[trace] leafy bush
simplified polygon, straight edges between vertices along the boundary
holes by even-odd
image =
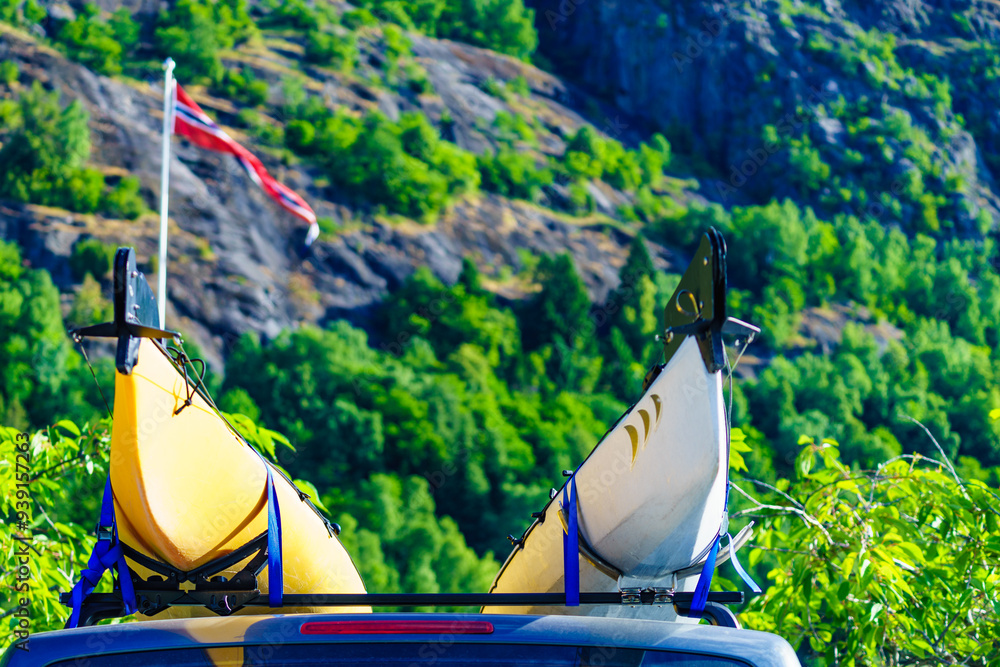
[[[114,317],[113,305],[106,297],[100,282],[99,283],[88,270],[83,277],[82,283],[74,297],[71,308],[66,318],[66,326],[75,328],[112,321]]]
[[[883,664],[891,660],[904,664],[931,664],[949,660],[984,665],[1000,660],[1000,648],[994,640],[1000,630],[1000,581],[989,565],[1000,560],[1000,523],[997,519],[996,493],[981,482],[961,480],[946,459],[900,456],[863,471],[850,470],[840,459],[837,442],[802,437],[796,456],[797,482],[781,480],[773,497],[732,515],[750,514],[764,521],[764,528],[748,558],[751,566],[766,558],[772,564],[768,576],[773,581],[763,596],[753,600],[741,616],[748,627],[781,634],[807,659],[830,663]]]
[[[224,73],[217,53],[221,47],[217,33],[218,29],[210,6],[202,4],[194,0],[180,0],[169,10],[160,13],[154,35],[154,41],[158,54],[162,57],[172,57],[176,63],[176,76],[183,81],[195,81],[205,78],[217,81]]]
[[[140,193],[141,182],[135,177],[124,177],[106,194],[101,208],[104,214],[110,217],[134,220],[147,209]]]
[[[65,208],[81,212],[93,212],[97,210],[103,193],[105,179],[99,171],[82,167],[90,155],[90,141],[87,114],[76,100],[64,108],[60,106],[57,92],[47,93],[36,80],[30,90],[23,92],[18,101],[18,123],[0,149],[0,196],[21,201]]]
[[[269,87],[266,81],[257,79],[252,69],[244,67],[242,70],[230,69],[221,70],[221,76],[213,82],[212,91],[217,94],[228,98],[240,101],[251,107],[257,107],[266,103],[269,95]]]
[[[530,200],[536,200],[542,188],[552,184],[552,171],[538,168],[534,157],[530,154],[508,149],[502,149],[494,154],[477,156],[477,164],[483,189],[509,197]]]
[[[93,382],[79,355],[74,352],[61,317],[59,293],[47,272],[23,267],[19,246],[0,240],[0,331],[5,332],[0,339],[0,421],[24,430],[31,425],[50,424],[60,417],[68,417],[89,419],[95,415],[100,399],[91,390]],[[95,361],[101,380],[107,382],[107,365]]]
[[[253,37],[257,33],[256,25],[248,14],[245,0],[210,0],[203,2],[196,0],[179,0],[168,10],[160,13],[154,35],[154,41],[158,54],[162,57],[172,56],[177,63],[176,74],[180,80],[189,81],[207,78],[212,81],[217,81],[223,76],[222,67],[218,54],[219,49],[228,49]]]
[[[110,273],[116,250],[114,245],[104,243],[96,239],[86,239],[74,245],[69,261],[70,268],[75,279],[82,280],[88,274],[98,279],[102,279]]]
[[[289,122],[286,127],[285,132],[285,144],[292,150],[301,154],[308,154],[314,141],[316,134],[315,127],[309,121],[297,119]]]
[[[664,169],[670,159],[670,145],[662,135],[654,134],[650,145],[641,144],[638,151],[625,149],[620,142],[602,137],[592,126],[584,125],[568,140],[565,151],[559,162],[561,169],[571,178],[578,180],[603,179],[616,188],[628,191],[634,191],[643,186],[657,187],[662,183]]]
[[[321,65],[333,67],[343,72],[348,73],[353,70],[358,53],[355,33],[349,33],[345,35],[317,30],[313,30],[307,33],[305,52],[306,61]]]
[[[437,131],[422,114],[404,113],[398,123],[392,123],[380,114],[371,114],[362,121],[342,113],[317,118],[316,137],[308,149],[321,158],[332,182],[343,189],[350,199],[383,205],[391,211],[419,219],[431,219],[457,195],[478,189],[479,179],[473,155],[441,140]]]
[[[138,44],[141,26],[134,20],[126,7],[121,7],[112,14],[108,21],[112,36],[117,43],[121,46],[123,54],[130,53]]]
[[[267,12],[261,21],[261,25],[274,28],[291,28],[303,31],[316,31],[320,29],[331,20],[332,16],[322,10],[329,6],[324,3],[317,3],[313,6],[303,0],[273,0],[262,3]]]
[[[378,20],[368,8],[361,8],[359,9],[353,9],[346,12],[341,16],[341,21],[344,26],[350,30],[355,31],[363,27],[370,27],[378,25]]]
[[[535,12],[525,8],[523,0],[362,0],[359,4],[366,10],[371,10],[382,20],[397,24],[405,28],[415,28],[429,35],[448,38],[484,47],[527,60],[534,52],[538,43],[538,37],[533,24]],[[363,19],[359,16],[350,18],[352,25]]]
[[[80,8],[74,20],[61,22],[54,35],[55,42],[70,58],[102,74],[113,75],[121,73],[125,56],[135,49],[138,43],[140,27],[132,18],[128,10],[123,7],[116,10],[106,22],[100,18],[100,9],[94,4],[88,2]]]
[[[19,74],[19,69],[16,62],[12,60],[5,60],[0,65],[0,82],[9,87],[18,82]]]
[[[37,0],[0,0],[0,21],[16,25],[28,25],[39,24],[46,18],[47,14],[45,8],[38,3]]]

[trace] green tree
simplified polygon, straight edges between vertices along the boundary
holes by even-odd
[[[836,442],[803,438],[795,463],[797,483],[778,482],[781,496],[757,502],[732,516],[753,515],[764,520],[764,529],[748,558],[751,565],[770,558],[769,588],[740,615],[748,627],[782,634],[801,654],[822,664],[882,665],[887,664],[935,665],[945,661],[987,666],[1000,659],[1000,608],[1000,578],[993,563],[1000,562],[1000,524],[996,494],[981,482],[961,480],[947,461],[904,455],[870,470],[853,471],[841,463]]]
[[[141,183],[137,177],[123,177],[104,197],[101,207],[103,213],[109,217],[133,220],[139,217],[147,208],[140,193]]]
[[[68,263],[74,276],[78,280],[82,280],[88,274],[99,279],[103,279],[110,273],[116,250],[114,245],[104,243],[97,239],[88,239],[79,242],[74,246]]]
[[[3,334],[0,344],[0,419],[5,424],[24,429],[32,425],[46,424],[57,415],[90,418],[94,413],[88,392],[92,384],[88,373],[81,368],[81,360],[72,350],[61,318],[59,294],[46,271],[23,268],[19,249],[16,245],[0,241],[0,318],[0,330]]]
[[[100,73],[108,75],[119,74],[122,70],[121,64],[123,45],[117,38],[128,38],[130,35],[123,16],[118,15],[114,25],[102,21],[99,17],[100,10],[95,4],[86,3],[79,11],[75,19],[64,23],[59,29],[56,35],[56,40],[69,57]],[[132,37],[133,45],[138,32]]]
[[[160,12],[154,34],[154,41],[158,55],[164,58],[171,57],[176,61],[176,75],[180,81],[193,81],[203,79],[216,80],[222,75],[222,67],[218,54],[219,49],[223,48],[218,33],[222,27],[217,23],[211,5],[199,3],[195,0],[178,0],[169,11]]]
[[[18,99],[18,116],[17,123],[0,149],[0,196],[22,201],[66,208],[83,212],[92,212],[97,209],[104,187],[104,179],[100,172],[83,166],[90,156],[90,138],[87,113],[76,100],[65,107],[60,107],[58,93],[47,93],[37,81]]]

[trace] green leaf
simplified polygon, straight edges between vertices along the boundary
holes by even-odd
[[[808,446],[802,450],[796,458],[795,467],[800,479],[803,479],[807,477],[812,469],[815,462],[815,450],[810,446]]]
[[[297,479],[293,482],[298,488],[309,495],[312,502],[316,507],[325,513],[329,514],[330,512],[328,508],[323,504],[318,491],[312,483],[306,480]]]
[[[71,433],[76,437],[80,437],[81,433],[79,429],[76,424],[71,421],[67,420],[60,420],[54,425]]]

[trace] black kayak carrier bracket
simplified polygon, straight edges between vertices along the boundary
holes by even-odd
[[[726,245],[721,233],[712,227],[704,235],[697,251],[665,309],[663,334],[659,338],[664,345],[664,364],[670,361],[685,337],[694,336],[697,340],[706,367],[711,374],[726,368],[726,361],[722,335],[731,334],[743,337],[748,345],[760,331],[758,327],[727,315],[726,300],[727,284],[726,261]]]
[[[161,339],[172,339],[179,342],[181,337],[177,331],[161,329],[156,298],[142,273],[138,271],[134,249],[127,247],[119,247],[114,258],[113,284],[114,321],[71,330],[70,333],[76,341],[86,337],[117,338],[118,342],[116,357],[116,368],[121,374],[128,375],[137,362],[139,343],[142,338]]]

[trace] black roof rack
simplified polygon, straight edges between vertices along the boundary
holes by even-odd
[[[436,594],[378,593],[358,594],[286,594],[282,596],[284,607],[341,607],[360,606],[383,607],[418,607],[549,606],[553,607],[566,606],[565,593],[440,593]],[[580,592],[580,605],[616,605],[639,606],[646,605],[673,606],[679,615],[685,615],[689,612],[694,593],[690,592],[679,592],[656,588],[636,589],[627,588],[617,592]],[[80,617],[80,627],[94,625],[100,620],[125,616],[125,611],[120,592],[110,593],[92,593],[84,599]],[[185,595],[165,604],[159,599],[150,599],[149,594],[137,591],[139,611],[152,610],[154,614],[172,606],[205,606],[225,616],[228,594],[224,591],[214,591],[209,601]],[[720,605],[743,603],[744,592],[709,592],[705,615],[711,624],[738,627],[735,617],[730,610]],[[231,610],[249,607],[269,608],[279,614],[282,607],[270,608],[266,595],[253,591],[254,596]],[[70,593],[62,593],[61,600],[65,603],[70,603]]]

